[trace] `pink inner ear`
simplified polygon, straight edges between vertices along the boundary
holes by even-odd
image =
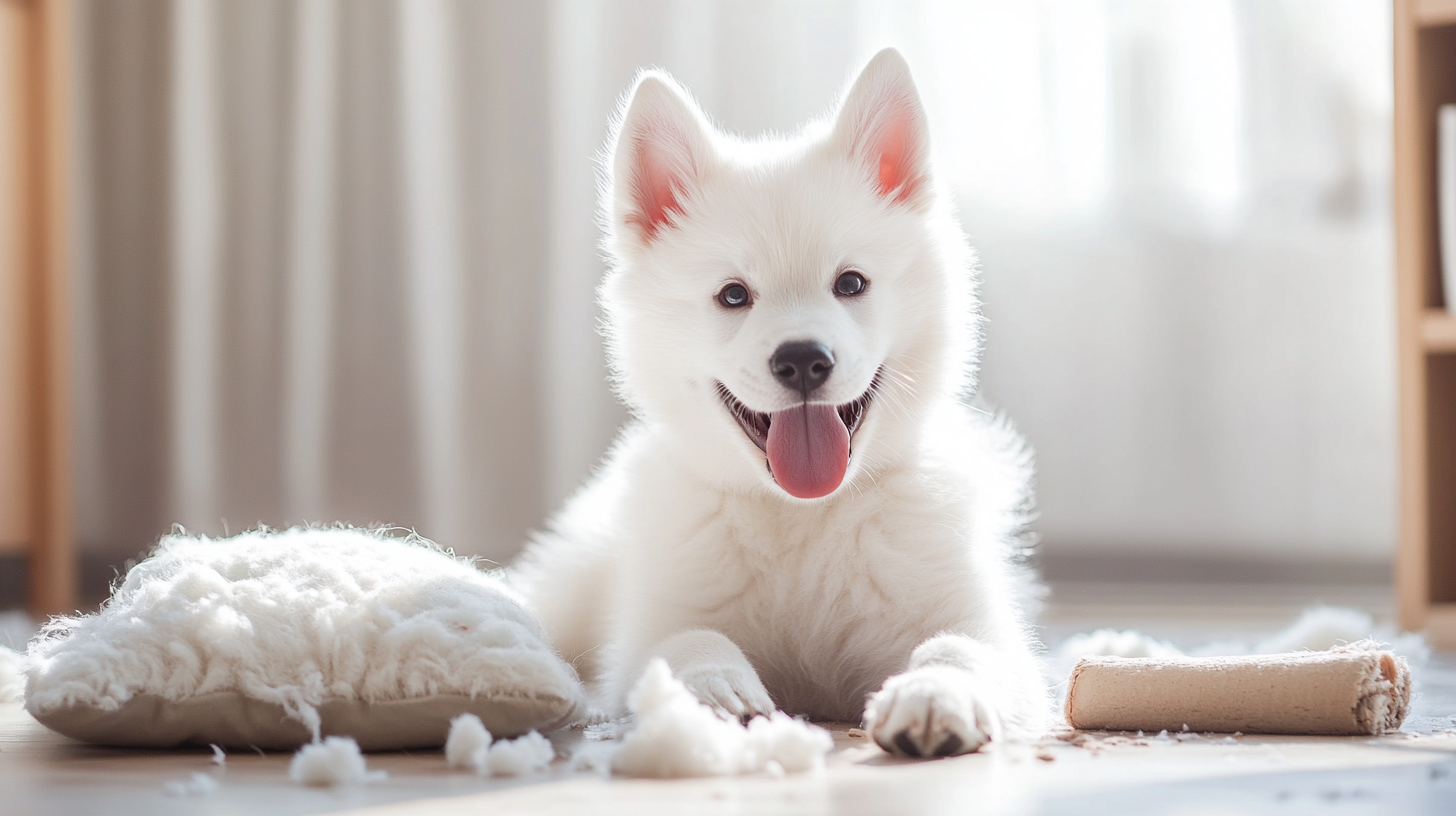
[[[894,200],[901,204],[917,192],[922,178],[917,171],[916,145],[912,133],[912,112],[902,106],[894,105],[877,113],[887,119],[874,134],[874,142],[870,146],[870,157],[878,156],[877,169],[877,187],[879,194],[887,196],[895,192]]]
[[[663,137],[671,138],[672,134],[659,131],[643,133],[635,142],[634,192],[638,211],[626,219],[641,229],[645,238],[651,239],[669,217],[669,211],[681,214],[682,210],[678,199],[684,181],[680,169],[674,167],[671,157],[664,152]]]

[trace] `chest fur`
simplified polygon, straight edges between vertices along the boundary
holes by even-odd
[[[638,568],[651,576],[645,589],[652,596],[646,606],[683,626],[707,627],[725,634],[744,651],[779,704],[800,713],[853,720],[864,697],[890,674],[902,670],[911,650],[926,638],[965,619],[964,599],[975,593],[967,540],[954,522],[935,509],[864,505],[802,512],[803,508],[746,507],[724,500],[697,516],[679,513],[676,526],[662,525],[649,532]]]

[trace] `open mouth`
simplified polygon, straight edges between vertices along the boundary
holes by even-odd
[[[866,410],[875,394],[881,378],[879,371],[860,398],[840,405],[801,404],[775,413],[756,412],[744,405],[721,383],[716,384],[720,397],[731,414],[751,441],[766,453],[770,470],[778,484],[792,495],[801,498],[818,498],[833,492],[842,482],[848,467],[850,441],[862,422]]]

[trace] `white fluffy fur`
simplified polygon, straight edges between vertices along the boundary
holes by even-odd
[[[368,771],[366,763],[357,743],[351,738],[330,736],[319,742],[307,744],[296,753],[290,763],[290,778],[297,782],[312,786],[337,786],[358,784],[380,780],[387,777],[387,771]]]
[[[279,532],[255,531],[220,540],[181,535],[165,537],[152,556],[132,569],[99,614],[55,621],[31,647],[27,704],[32,713],[70,704],[114,710],[135,695],[152,694],[174,701],[215,691],[235,691],[259,700],[275,702],[318,734],[318,706],[328,698],[382,702],[451,693],[476,696],[545,694],[580,700],[580,681],[552,652],[537,621],[492,577],[418,539],[401,539],[361,529],[295,529]]]
[[[779,774],[812,771],[822,768],[825,754],[832,748],[832,739],[825,730],[778,713],[753,718],[746,728],[735,721],[725,719],[700,702],[680,681],[673,677],[665,660],[653,659],[630,695],[629,708],[638,721],[613,758],[613,770],[623,775],[641,777],[685,777],[720,776],[775,771]]]
[[[594,679],[605,706],[618,712],[649,659],[660,656],[701,700],[735,716],[766,714],[776,708],[817,718],[858,721],[869,693],[879,691],[869,727],[885,747],[923,755],[974,750],[985,740],[984,716],[1009,736],[1037,731],[1048,721],[1050,707],[1025,617],[1032,587],[1015,560],[1029,500],[1030,455],[1021,438],[1004,423],[967,406],[979,343],[973,257],[930,163],[924,114],[907,65],[890,50],[872,59],[831,116],[784,140],[746,140],[718,132],[674,80],[653,70],[641,74],[610,140],[603,193],[604,245],[612,263],[601,288],[611,360],[620,394],[635,416],[592,481],[576,495],[520,563],[517,578],[561,653]],[[718,381],[754,412],[782,411],[800,399],[773,380],[767,360],[781,342],[814,339],[832,348],[836,368],[814,401],[841,404],[861,397],[881,370],[881,385],[855,437],[844,483],[824,499],[795,499],[775,484],[762,453],[736,424],[716,392]],[[888,134],[900,139],[909,182],[886,193],[876,181]],[[661,223],[645,227],[644,177],[677,195]],[[870,287],[852,300],[835,298],[832,283],[846,266],[862,271]],[[724,310],[714,296],[730,280],[742,281],[754,295],[750,309]]]

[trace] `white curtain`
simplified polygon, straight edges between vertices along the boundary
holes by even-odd
[[[78,17],[77,463],[81,541],[94,554],[133,554],[174,522],[202,531],[332,520],[408,525],[461,551],[504,561],[588,471],[625,417],[606,387],[593,290],[602,269],[595,243],[596,161],[607,119],[638,66],[662,65],[684,80],[722,125],[745,132],[789,129],[825,109],[851,70],[887,43],[906,50],[929,99],[938,150],[983,259],[988,332],[984,391],[1022,424],[1041,455],[1042,532],[1050,549],[1193,549],[1382,558],[1393,540],[1393,415],[1388,242],[1389,9],[1377,0],[1057,2],[469,2],[459,0],[91,0]]]

